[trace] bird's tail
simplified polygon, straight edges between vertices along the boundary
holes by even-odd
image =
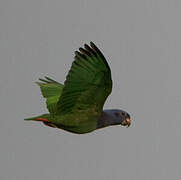
[[[49,122],[50,116],[50,114],[44,114],[39,116],[27,118],[23,119],[27,121],[31,120],[36,121]]]
[[[44,115],[33,117],[32,117],[24,119],[24,120],[28,121],[31,120],[36,121],[40,121],[44,123],[45,125],[50,127],[57,128],[57,126],[49,120],[50,116],[50,114],[42,114]]]

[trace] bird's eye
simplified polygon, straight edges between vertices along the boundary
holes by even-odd
[[[125,116],[125,112],[120,113],[123,115],[121,116]]]

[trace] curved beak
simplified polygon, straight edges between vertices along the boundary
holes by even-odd
[[[131,124],[131,120],[128,116],[126,119],[122,121],[121,125],[123,126],[127,126],[127,129]]]
[[[131,124],[131,119],[130,118],[126,118],[126,120],[125,120],[127,124],[127,129]]]

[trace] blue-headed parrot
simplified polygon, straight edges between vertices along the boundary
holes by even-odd
[[[130,126],[131,122],[130,115],[126,111],[118,109],[103,110],[104,103],[112,90],[112,84],[111,71],[109,66],[105,58],[101,52],[96,45],[92,42],[90,42],[90,45],[85,44],[83,48],[79,48],[79,51],[75,51],[75,55],[74,60],[66,78],[64,85],[46,76],[45,79],[38,79],[41,80],[37,83],[40,87],[42,94],[46,99],[46,103],[49,113],[34,117],[25,119],[26,120],[42,121],[46,125],[52,127],[59,128],[70,132],[79,134],[88,133],[101,128],[109,126],[114,125]]]

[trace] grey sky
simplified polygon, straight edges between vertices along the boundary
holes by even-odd
[[[181,13],[181,1],[177,0],[99,0],[71,0],[30,0],[0,0],[0,112],[1,116],[0,125],[0,180],[72,180],[121,180],[162,180],[179,179],[181,175],[181,146],[180,142],[181,136],[181,82],[181,25],[180,21]],[[73,51],[89,41],[93,41],[104,53],[112,70],[113,84],[113,91],[105,104],[105,108],[120,108],[129,112],[132,117],[132,126],[128,128],[118,126],[105,128],[86,135],[76,135],[57,129],[47,127],[40,123],[23,121],[23,118],[28,117],[46,112],[46,107],[38,86],[34,82],[45,75],[49,76],[58,81],[63,82],[73,60]]]

